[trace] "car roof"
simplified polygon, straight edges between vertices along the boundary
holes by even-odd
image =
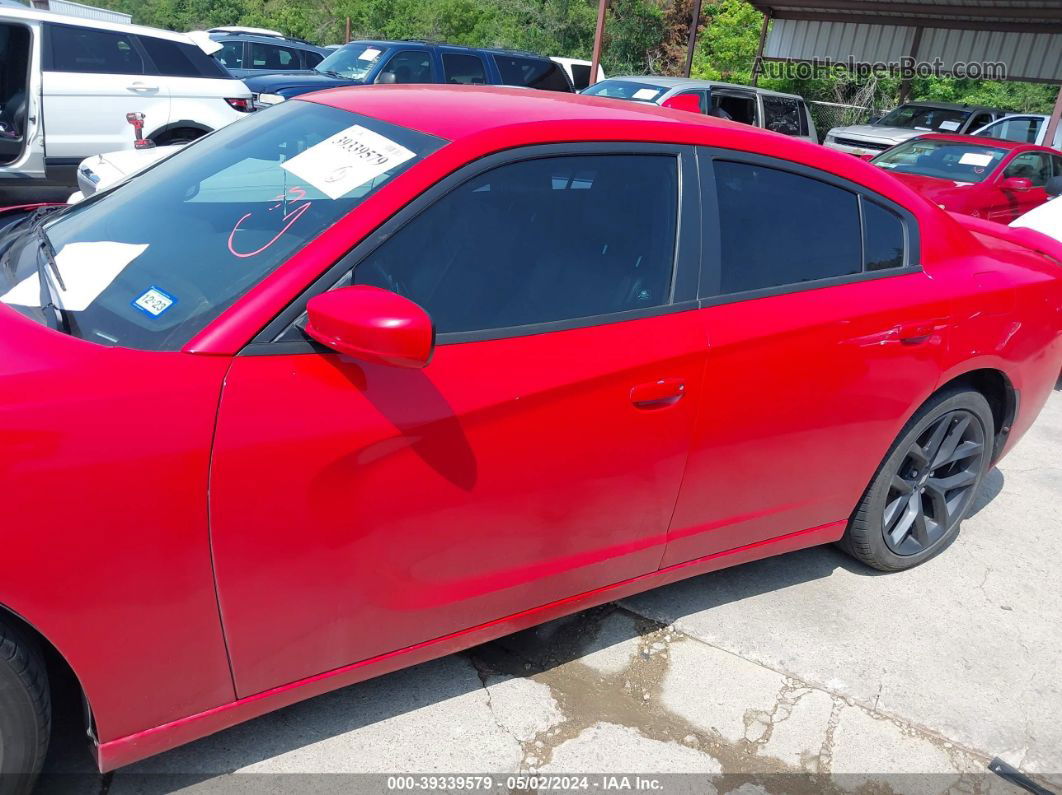
[[[429,47],[443,47],[450,49],[472,52],[485,52],[495,54],[513,55],[547,61],[552,60],[548,57],[534,52],[515,49],[479,47],[460,45],[425,39],[356,39],[347,44],[356,44],[379,45],[391,47],[407,46],[413,44]]]
[[[978,105],[974,105],[912,100],[904,103],[897,107],[910,106],[926,107],[946,110],[973,111],[985,111],[1002,114],[1009,113],[1007,110],[996,107]]]
[[[994,147],[1009,150],[1025,148],[1054,153],[1049,148],[1030,143],[996,139],[985,136],[941,134],[932,133],[918,136],[909,140],[931,139]]]
[[[714,87],[739,89],[765,95],[782,96],[797,99],[803,99],[799,95],[775,91],[752,86],[731,83],[720,81],[681,77],[653,75],[623,75],[607,77],[608,81],[628,81],[652,84],[671,89],[683,87],[694,88],[709,88]]]
[[[27,8],[0,7],[0,19],[19,19],[53,23],[153,37],[195,45],[194,41],[184,34],[157,28],[63,15],[58,13]]]
[[[307,48],[324,52],[324,48],[302,39],[277,33],[261,32],[252,32],[248,30],[234,30],[212,29],[207,31],[210,38],[215,41],[250,41],[258,43],[280,45],[291,45],[301,48]]]

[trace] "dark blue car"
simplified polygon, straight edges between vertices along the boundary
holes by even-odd
[[[244,81],[252,92],[257,108],[273,105],[300,94],[334,87],[371,84],[432,83],[498,85],[508,85],[567,92],[574,91],[564,68],[546,57],[521,51],[480,49],[417,41],[360,41],[353,42],[335,50],[313,69],[249,77]]]

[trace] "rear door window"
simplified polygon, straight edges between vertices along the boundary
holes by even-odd
[[[46,60],[48,70],[60,72],[143,75],[146,71],[144,59],[136,45],[133,36],[123,33],[65,25],[48,24],[48,49]]]
[[[482,85],[488,83],[485,71],[485,66],[481,58],[475,55],[459,53],[444,53],[442,57],[444,76],[444,82],[452,84],[469,84]]]
[[[254,42],[250,42],[250,61],[249,68],[268,70],[300,70],[301,65],[297,51],[289,48]]]
[[[561,66],[550,60],[543,58],[532,58],[510,55],[493,54],[494,59],[499,71],[502,83],[506,85],[518,85],[542,90],[571,91],[567,75]],[[589,66],[574,65],[573,73],[577,78],[576,83],[582,82],[584,88],[589,82]],[[581,72],[576,70],[586,70]]]
[[[222,44],[222,49],[215,56],[227,69],[240,69],[244,68],[244,43],[241,41],[227,41]]]

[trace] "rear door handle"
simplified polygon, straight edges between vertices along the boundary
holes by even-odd
[[[665,408],[675,404],[684,396],[686,387],[684,379],[678,378],[666,378],[636,386],[631,389],[630,400],[636,408],[647,410]]]
[[[922,344],[928,341],[934,336],[938,329],[943,324],[933,321],[921,323],[914,323],[900,327],[897,336],[901,343],[908,345]]]
[[[127,87],[128,90],[136,92],[145,92],[158,91],[158,85],[150,85],[139,81],[131,84]]]

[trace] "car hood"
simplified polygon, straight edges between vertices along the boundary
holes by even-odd
[[[267,93],[294,95],[324,89],[363,84],[360,80],[334,78],[315,71],[301,71],[296,72],[262,75],[247,78],[243,81],[251,91],[258,94]]]
[[[847,127],[841,127],[830,130],[829,135],[855,139],[875,143],[893,145],[925,133],[929,131],[874,125],[855,125]]]
[[[935,203],[941,204],[949,200],[964,196],[977,186],[977,183],[969,183],[905,173],[898,173],[884,169],[916,192]]]

